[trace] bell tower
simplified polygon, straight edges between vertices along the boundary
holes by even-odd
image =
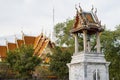
[[[73,27],[70,31],[73,36],[74,36],[75,40],[75,51],[72,57],[72,58],[71,62],[67,64],[69,69],[69,80],[109,80],[109,71],[108,67],[110,63],[111,62],[107,62],[104,57],[104,55],[101,51],[100,38],[101,31],[102,32],[104,31],[104,27],[105,26],[101,25],[101,21],[99,21],[97,16],[96,14],[97,10],[94,12],[93,13],[93,8],[90,10],[92,11],[84,12],[80,5],[79,7],[79,11],[76,7],[76,14],[74,23]],[[81,34],[83,38],[83,43],[84,49],[83,51],[79,51],[79,46],[80,44],[78,42],[79,34]],[[96,43],[95,49],[93,52],[91,49],[92,45],[91,47],[91,39],[93,39],[92,36],[95,36],[95,41],[96,39],[95,43]]]

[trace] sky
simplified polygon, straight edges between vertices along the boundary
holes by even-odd
[[[104,24],[105,24],[107,29],[114,30],[116,26],[120,24],[120,0],[0,0],[0,37],[6,36],[9,35],[21,34],[21,30],[22,31],[27,34],[39,34],[42,32],[47,34],[45,35],[51,34],[49,33],[53,32],[53,6],[54,8],[54,17],[55,21],[54,24],[55,24],[66,21],[66,19],[73,19],[73,18],[75,15],[76,14],[75,5],[79,5],[80,2],[82,9],[86,11],[87,11],[91,10],[92,4],[96,9],[97,7],[97,14],[103,25]]]

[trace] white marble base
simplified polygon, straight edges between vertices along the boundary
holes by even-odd
[[[98,70],[99,76],[100,79],[97,80],[110,80],[109,79],[109,72],[108,67],[110,63],[105,61],[104,55],[99,53],[100,54],[96,53],[89,53],[79,52],[81,53],[74,54],[72,57],[71,63],[69,63],[67,64],[69,68],[69,80],[95,80],[97,79],[94,79],[94,73],[97,69]]]

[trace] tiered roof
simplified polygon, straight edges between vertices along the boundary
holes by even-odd
[[[96,16],[97,9],[94,13],[93,11],[93,7],[91,10],[92,11],[85,12],[87,11],[83,11],[83,10],[79,5],[80,10],[79,11],[76,7],[76,11],[75,22],[72,29],[71,28],[71,33],[81,33],[84,31],[82,30],[87,30],[88,32],[86,33],[91,34],[93,34],[97,32],[101,32],[105,29],[104,28],[101,24],[101,21],[99,21],[97,15]]]
[[[8,55],[6,53],[8,52],[6,51],[13,50],[20,47],[22,44],[29,45],[33,45],[34,49],[34,55],[36,55],[40,57],[48,53],[44,53],[44,51],[49,45],[49,48],[53,48],[54,47],[54,43],[50,41],[51,40],[47,37],[42,34],[44,33],[39,34],[41,35],[35,36],[28,36],[23,34],[22,37],[22,39],[17,39],[16,37],[15,43],[6,42],[6,46],[0,46],[0,55],[2,60],[4,58]],[[49,59],[45,57],[44,58],[46,59],[47,63]]]

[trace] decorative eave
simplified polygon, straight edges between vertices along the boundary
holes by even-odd
[[[89,24],[89,28],[88,25],[82,25],[81,27],[77,28],[74,29],[74,28],[70,30],[70,33],[74,34],[75,33],[83,33],[83,30],[87,30],[88,32],[87,33],[91,34],[89,35],[96,33],[96,32],[100,32],[104,31],[104,27],[100,27],[94,24],[90,25]]]

